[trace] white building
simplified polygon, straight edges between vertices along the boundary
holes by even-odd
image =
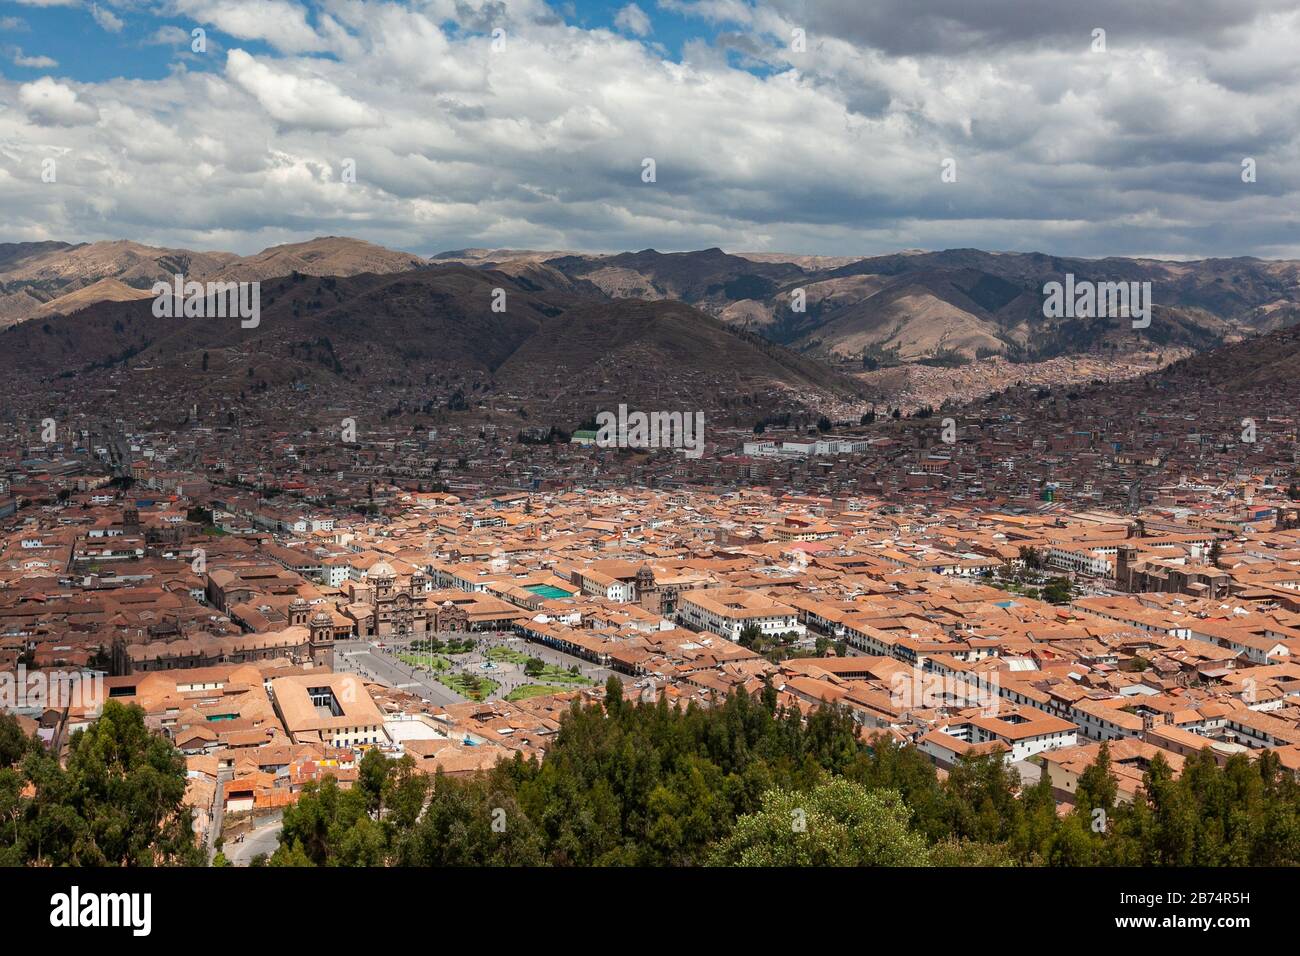
[[[677,613],[678,621],[693,629],[713,632],[738,642],[742,630],[748,625],[755,625],[764,636],[776,636],[792,632],[803,638],[807,628],[799,622],[797,610],[764,595],[739,588],[722,588],[684,592],[680,598]]]

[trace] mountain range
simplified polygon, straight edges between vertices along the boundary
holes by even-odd
[[[511,414],[522,408],[571,426],[610,403],[631,402],[655,408],[710,409],[744,406],[746,418],[783,410],[856,403],[862,396],[861,382],[678,301],[616,301],[572,293],[566,280],[549,289],[527,278],[450,262],[382,274],[370,270],[349,276],[311,276],[300,271],[261,281],[259,323],[246,329],[237,318],[176,318],[155,316],[152,301],[128,297],[89,304],[75,312],[17,323],[0,334],[0,372],[29,391],[44,392],[57,388],[104,389],[121,399],[150,402],[162,396],[183,395],[179,408],[195,402],[227,403],[276,388],[314,390],[332,400],[370,398],[388,386],[409,403],[489,396]]]
[[[119,301],[130,296],[123,287],[148,296],[153,283],[180,275],[200,281],[260,281],[295,273],[317,276],[350,276],[365,272],[390,273],[424,266],[424,259],[355,239],[324,237],[301,243],[276,246],[250,256],[153,247],[126,240],[77,244],[58,242],[0,244],[0,328],[46,315],[71,313],[103,300]]]
[[[699,252],[662,254],[651,250],[607,256],[561,256],[528,260],[594,283],[608,296],[679,299],[801,352],[841,359],[867,358],[870,363],[1002,355],[1018,360],[1156,345],[1201,349],[1295,322],[1295,304],[1300,302],[1300,263],[1241,259],[1181,263],[1143,259],[1072,259],[1044,255],[957,250],[902,253],[847,262],[783,261],[774,256],[754,257],[712,249]],[[1136,332],[1126,320],[1044,318],[1044,286],[1071,273],[1080,282],[1151,282],[1155,311],[1150,328]],[[485,256],[484,266],[507,269],[515,259]],[[796,296],[801,290],[805,308],[796,309]]]
[[[55,242],[0,244],[0,327],[81,310],[95,303],[144,297],[153,283],[179,273],[200,281],[263,281],[291,275],[349,277],[365,274],[388,275],[426,268],[459,266],[509,276],[521,289],[612,303],[627,300],[674,301],[800,353],[838,363],[861,363],[868,368],[907,362],[963,361],[996,354],[1018,361],[1091,353],[1115,353],[1154,346],[1200,350],[1300,322],[1300,262],[1248,258],[1174,261],[1139,258],[1086,259],[962,249],[933,252],[911,251],[865,258],[725,252],[718,248],[669,254],[650,250],[612,254],[588,254],[568,251],[464,249],[423,257],[348,238],[328,237],[270,248],[251,256],[152,247],[126,241],[73,244]],[[1125,319],[1046,319],[1043,314],[1043,286],[1069,274],[1078,281],[1151,283],[1154,306],[1150,328],[1135,331]]]

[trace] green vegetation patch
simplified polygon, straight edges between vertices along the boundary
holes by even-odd
[[[494,681],[476,674],[464,673],[446,674],[438,678],[438,682],[459,694],[471,700],[478,701],[483,701],[493,693],[499,685]]]
[[[563,692],[563,689],[552,686],[530,684],[518,687],[505,696],[504,700],[512,702]]]

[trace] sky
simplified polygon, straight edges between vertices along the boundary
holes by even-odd
[[[1292,0],[707,0],[431,0],[403,3],[346,0],[0,0],[0,242],[119,240],[243,253],[321,235],[349,235],[419,254],[470,247],[592,251],[701,249],[865,256],[907,249],[975,248],[1085,256],[1300,258],[1300,6]]]

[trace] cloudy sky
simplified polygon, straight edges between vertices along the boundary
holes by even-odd
[[[246,252],[317,235],[353,235],[420,254],[469,246],[593,250],[705,248],[847,254],[964,247],[1086,255],[1299,257],[1300,8],[1291,0],[686,0],[621,2],[517,0],[323,0],[0,0],[0,241],[131,239],[157,244]],[[1255,182],[1243,182],[1244,159],[1254,159]],[[655,182],[643,182],[645,159],[654,159]]]

